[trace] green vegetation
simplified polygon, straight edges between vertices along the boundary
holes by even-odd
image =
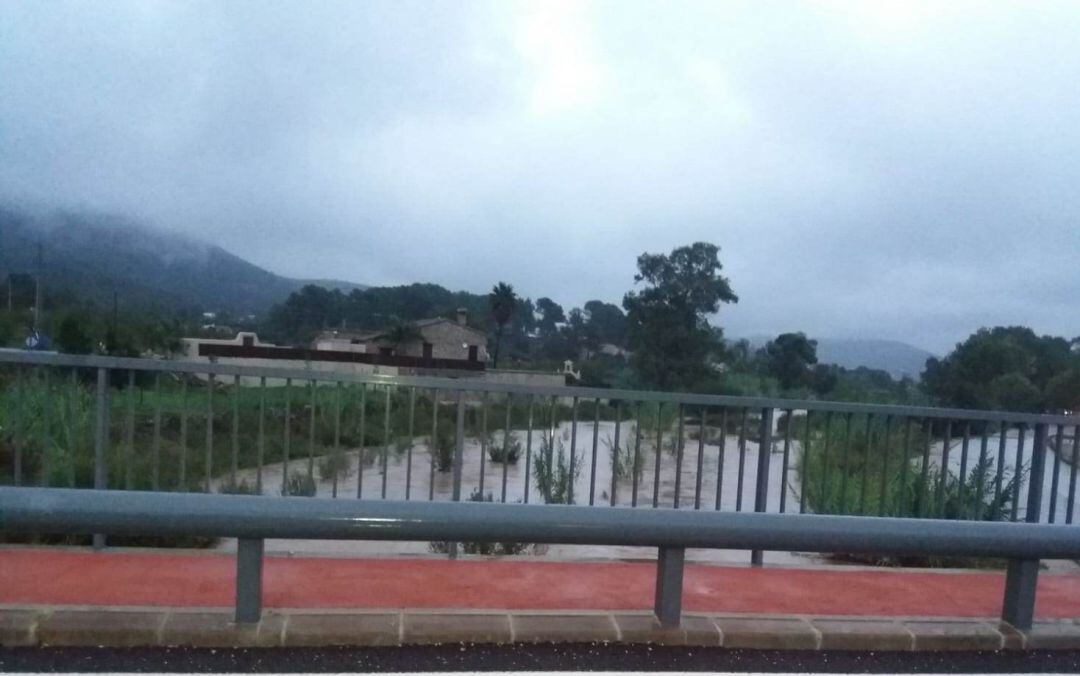
[[[489,437],[486,443],[487,453],[490,460],[494,463],[498,463],[517,464],[523,452],[522,443],[515,433],[511,432],[505,442],[501,438],[497,444],[492,437]]]
[[[942,360],[929,359],[923,374],[923,385],[939,404],[953,407],[1025,411],[1080,410],[1080,337],[1070,341],[1060,337],[1038,336],[1030,329],[1023,327],[997,327],[990,329],[981,329],[959,344],[953,352]]]
[[[543,434],[538,452],[534,459],[534,474],[536,486],[547,504],[573,504],[573,485],[582,471],[580,461],[571,470],[562,440],[547,434]]]
[[[543,553],[538,545],[514,542],[464,542],[459,543],[463,552],[469,555],[496,556],[519,555],[529,553]],[[443,554],[449,553],[453,543],[446,541],[434,541],[429,543],[429,550],[434,553]],[[474,489],[468,498],[470,502],[494,502],[493,493],[484,494],[478,489]]]

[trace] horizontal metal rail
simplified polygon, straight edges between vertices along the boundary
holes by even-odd
[[[399,376],[332,372],[312,369],[286,369],[203,362],[81,355],[8,350],[0,352],[0,363],[85,368],[97,368],[260,378],[289,379],[299,381],[340,382],[419,387],[427,389],[569,397],[584,399],[620,400],[685,404],[699,406],[759,409],[806,410],[851,414],[993,421],[1030,424],[1038,423],[1071,426],[1080,424],[1080,416],[1071,416],[912,406],[886,405],[775,398],[733,396],[577,387],[541,386],[493,382],[477,378],[443,378],[420,376]]]
[[[1031,625],[1039,558],[1080,558],[1080,529],[1057,525],[786,514],[701,512],[663,509],[644,512],[621,508],[575,509],[571,507],[480,503],[426,503],[391,501],[339,501],[309,498],[273,500],[244,496],[60,489],[0,488],[0,532],[138,535],[186,535],[236,537],[241,540],[237,588],[247,596],[238,599],[238,619],[250,621],[260,610],[261,590],[250,579],[261,574],[261,541],[276,538],[343,539],[410,541],[522,541],[544,543],[655,546],[661,551],[655,612],[664,624],[679,624],[683,553],[686,547],[793,551],[1010,558],[1003,617],[1021,628]]]

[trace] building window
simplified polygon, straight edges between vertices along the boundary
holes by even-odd
[[[394,347],[379,347],[379,354],[383,356],[393,356],[394,352]]]
[[[244,347],[254,347],[254,336],[247,335],[243,336],[242,343]]]
[[[423,345],[423,359],[431,359],[433,356],[433,344],[426,342]]]
[[[473,362],[478,361],[478,345],[468,345],[468,360]]]

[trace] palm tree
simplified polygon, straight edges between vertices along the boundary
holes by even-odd
[[[489,298],[492,314],[497,326],[496,339],[493,362],[493,368],[497,368],[501,343],[505,325],[509,322],[514,312],[518,300],[512,286],[504,282],[500,282],[494,286]]]

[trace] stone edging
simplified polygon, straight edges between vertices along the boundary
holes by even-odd
[[[193,646],[197,647],[390,646],[406,644],[556,642],[646,643],[760,649],[852,650],[969,650],[1080,649],[1080,619],[1037,623],[1030,631],[1020,631],[999,620],[962,618],[876,618],[687,614],[680,629],[661,629],[652,614],[639,612],[479,611],[401,611],[269,610],[256,625],[234,625],[230,609],[119,608],[40,606],[0,606],[0,646]]]

